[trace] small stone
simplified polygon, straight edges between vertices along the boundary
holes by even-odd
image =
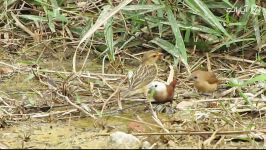
[[[152,149],[152,147],[150,146],[152,146],[148,141],[144,141],[142,144],[142,147],[140,148],[145,149]]]
[[[130,134],[129,134],[119,131],[112,133],[110,136],[107,146],[107,148],[114,149],[119,149],[117,148],[122,149],[122,148],[125,149],[139,149],[141,144],[140,140],[134,136]]]
[[[145,132],[145,128],[141,123],[135,122],[130,122],[128,125],[128,130],[131,131],[141,133]]]

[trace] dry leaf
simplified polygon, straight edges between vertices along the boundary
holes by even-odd
[[[177,104],[176,108],[180,110],[182,110],[190,108],[194,106],[195,102],[193,101],[181,101],[181,102]]]
[[[82,8],[88,5],[88,3],[86,2],[77,2],[77,6],[79,7],[83,7]]]
[[[93,82],[89,82],[90,90],[92,93],[94,90],[94,83]]]
[[[173,81],[174,75],[174,70],[172,65],[169,65],[170,71],[167,81],[167,84],[169,84]]]
[[[145,133],[145,126],[144,128],[143,124],[136,122],[131,122],[128,124],[128,128],[130,131],[143,133],[144,131]]]
[[[1,75],[5,74],[9,74],[15,71],[11,68],[5,67],[1,67],[0,70],[0,74],[3,74]]]

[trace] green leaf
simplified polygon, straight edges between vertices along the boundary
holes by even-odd
[[[243,81],[236,78],[231,78],[233,79],[230,79],[228,83],[227,83],[229,87],[238,87],[242,86],[244,82]]]
[[[113,18],[110,18],[107,22],[107,24],[105,26],[105,31],[104,29],[105,34],[105,38],[108,49],[109,56],[108,54],[108,56],[111,61],[114,61],[115,59],[114,45],[113,36],[113,31],[112,26],[113,22]]]
[[[56,17],[59,15],[60,15],[60,10],[59,12],[60,8],[59,9],[58,5],[56,0],[49,0],[51,1],[51,5],[53,9],[53,16]]]
[[[55,26],[53,20],[53,13],[47,8],[47,4],[45,3],[45,5],[42,5],[43,8],[45,12],[46,16],[48,19],[48,25],[49,27],[52,32],[55,32]],[[44,2],[41,0],[35,0],[35,2],[37,2],[41,4],[43,4]]]
[[[60,14],[56,16],[55,19],[59,21],[66,22],[67,24],[68,20],[67,17],[66,17],[63,15]]]
[[[51,31],[54,32],[55,32],[55,26],[53,20],[53,16],[51,16],[51,13],[48,13],[48,25]],[[50,12],[49,9],[48,12]]]
[[[261,39],[261,38],[259,26],[258,16],[256,14],[254,17],[253,24],[255,36],[257,41],[257,44],[260,52],[261,49],[261,44],[262,46]]]
[[[48,1],[43,2],[45,1],[42,0],[34,0],[36,3],[42,5],[44,3],[48,4],[46,2]]]
[[[229,7],[230,7],[234,6],[231,4],[231,5],[228,3],[223,2],[219,1],[208,1],[210,2],[206,1],[205,3],[208,8],[211,9],[225,9]]]
[[[196,31],[198,31],[208,33],[212,35],[220,36],[222,35],[218,32],[212,29],[205,26],[198,25],[190,26],[180,25],[182,24],[178,25],[181,27],[179,28],[190,29]]]
[[[80,96],[76,93],[75,94],[75,99],[77,104],[81,104],[82,103],[81,100]]]
[[[107,22],[107,20],[117,13],[119,11],[133,0],[125,0],[122,2],[117,6],[111,10],[110,10],[108,14],[100,19],[97,19],[96,23],[95,23],[85,35],[80,41],[77,47],[78,48],[81,44],[82,43],[87,39],[91,37],[94,33],[94,32],[100,28],[103,24]]]
[[[83,37],[90,28],[92,26],[93,22],[91,21],[87,21],[87,24],[85,25],[86,26],[81,29],[80,37]]]
[[[68,19],[63,15],[56,13],[53,11],[53,12],[49,10],[47,12],[48,17],[52,18],[51,19],[51,21],[55,21],[55,20],[64,22],[68,22]]]
[[[13,4],[13,3],[17,1],[18,0],[5,0],[3,5],[7,8],[8,6]]]
[[[124,10],[130,11],[137,10],[151,10],[152,11],[162,9],[166,6],[163,5],[127,5],[129,6],[125,6],[125,7],[121,9]]]
[[[153,99],[154,95],[156,92],[154,85],[153,87],[152,87],[149,89],[147,98],[149,102],[150,100],[150,103]]]
[[[266,21],[266,8],[262,8],[263,15],[264,17],[264,21]]]
[[[191,30],[189,29],[187,29],[185,35],[184,41],[187,42],[189,42],[191,33]]]
[[[251,106],[252,106],[252,102],[246,94],[244,94],[240,89],[239,91],[239,95],[244,99],[245,103]]]
[[[244,82],[241,80],[234,78],[229,81],[229,86],[234,87],[244,87],[250,84],[254,83],[258,81],[266,81],[266,74],[260,74],[262,75],[257,75],[257,76],[248,80]]]
[[[175,49],[172,50],[177,51],[179,52],[177,53],[176,51],[175,53],[180,55],[181,59],[181,60],[186,66],[188,65],[187,60],[187,54],[184,42],[180,31],[179,28],[177,21],[172,11],[168,5],[166,8],[167,17],[171,27],[176,40],[175,43]]]
[[[185,0],[185,1],[191,8],[195,13],[196,14],[200,16],[208,22],[209,24],[218,29],[225,35],[231,39],[231,36],[229,34],[224,28],[219,21],[220,19],[217,18],[209,9],[206,5],[205,3],[204,3],[200,0]]]
[[[163,29],[163,24],[161,23],[160,22],[158,26],[159,32],[159,37],[163,36],[162,35]],[[164,17],[163,14],[163,10],[162,9],[158,9],[157,11],[157,15],[159,18],[163,18]],[[159,0],[154,0],[154,3],[157,4],[161,4]]]
[[[166,51],[170,54],[175,58],[178,58],[179,55],[180,57],[180,55],[176,47],[171,43],[167,41],[160,38],[156,38],[150,41],[155,44],[156,44]]]
[[[233,7],[233,4],[230,3],[229,0],[223,0],[223,2],[224,2],[230,6],[231,7]]]
[[[236,39],[226,42],[222,43],[219,45],[213,48],[210,52],[213,52],[217,50],[223,46],[228,45],[234,43],[246,41],[255,41],[255,38],[248,38],[246,39]]]
[[[242,26],[238,26],[237,28],[237,32],[239,32],[243,31],[243,28],[246,29],[245,26],[249,20],[249,18],[251,14],[251,6],[255,4],[255,1],[253,0],[245,0],[245,13],[241,16],[240,21],[237,22],[240,22],[244,25]]]
[[[112,25],[113,23],[113,17],[110,17],[107,21],[105,25],[104,26],[104,32],[106,43],[108,50],[108,56],[110,61],[114,61],[115,59],[114,50],[113,33]],[[111,5],[107,5],[103,7],[103,10],[99,16],[98,20],[99,19],[101,19],[108,14],[111,9]]]
[[[28,96],[26,97],[28,97],[27,101],[29,102],[27,104],[26,102],[26,107],[31,107],[36,105],[36,98],[34,98],[33,99],[32,94],[28,94]]]
[[[48,21],[46,17],[44,17],[33,15],[19,15],[19,17],[34,21],[40,21],[41,22]]]
[[[258,81],[266,81],[266,74],[263,74],[259,75],[255,77],[250,79],[243,83],[243,86],[248,86],[246,85],[251,84]]]
[[[40,6],[41,4],[47,16],[48,14],[48,10],[47,6],[48,6],[46,2],[43,6],[44,1],[43,3],[42,0],[34,0],[39,3],[40,3]]]
[[[23,80],[23,82],[26,82],[33,79],[35,76],[34,74],[29,74],[28,77]]]

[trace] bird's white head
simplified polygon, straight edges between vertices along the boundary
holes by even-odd
[[[151,82],[148,86],[149,89],[153,89],[157,92],[166,91],[167,89],[166,84],[158,81],[155,81]]]

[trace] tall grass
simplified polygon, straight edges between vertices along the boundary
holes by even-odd
[[[30,30],[32,33],[39,32],[42,40],[55,39],[62,37],[60,33],[64,32],[63,40],[54,40],[53,42],[59,45],[63,42],[67,44],[65,37],[78,42],[76,52],[82,43],[89,44],[97,51],[103,52],[111,62],[115,60],[116,54],[127,48],[134,50],[146,48],[142,45],[147,45],[150,47],[160,47],[174,57],[174,65],[181,61],[190,73],[188,62],[188,57],[189,49],[195,47],[199,50],[213,52],[218,52],[225,49],[229,50],[236,47],[244,47],[240,50],[245,50],[245,44],[251,46],[253,50],[259,53],[265,49],[265,33],[266,9],[262,7],[264,1],[257,1],[251,0],[239,1],[227,0],[219,1],[210,0],[206,1],[198,0],[184,0],[172,1],[154,0],[150,1],[142,0],[138,1],[128,0],[107,2],[101,1],[96,3],[88,1],[80,2],[50,0],[18,1],[13,1],[5,0],[1,2],[1,10],[0,14],[1,22],[1,32],[9,34],[12,32],[20,33],[13,35],[20,40],[22,34],[28,41],[28,45],[32,45],[37,44],[33,42],[29,44],[29,40],[34,39],[27,31]],[[19,22],[26,27],[18,26],[11,16],[14,13]],[[8,26],[11,30],[5,30]],[[94,38],[91,40],[92,34]],[[39,28],[41,24],[42,28]]]

